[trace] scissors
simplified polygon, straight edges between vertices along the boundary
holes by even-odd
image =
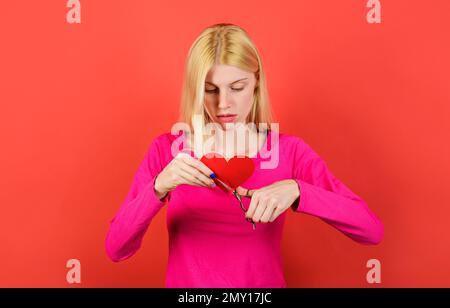
[[[221,181],[217,176],[213,178],[218,181],[223,187],[234,195],[238,201],[242,210],[245,212],[247,212],[242,202],[241,196],[239,195],[235,189],[233,189],[228,185],[225,182]],[[251,218],[246,218],[247,221],[252,223],[253,229],[254,230],[256,229],[256,225]]]

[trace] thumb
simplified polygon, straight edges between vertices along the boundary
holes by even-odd
[[[241,186],[238,186],[236,189],[237,193],[242,196],[247,197],[251,197],[253,194],[255,190],[245,188]]]

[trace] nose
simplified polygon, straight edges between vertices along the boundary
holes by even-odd
[[[221,109],[225,109],[229,107],[229,105],[227,101],[227,95],[226,91],[220,91],[219,97],[219,101],[218,108]]]

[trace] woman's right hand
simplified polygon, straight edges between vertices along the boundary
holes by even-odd
[[[181,184],[187,184],[197,186],[212,187],[216,186],[214,182],[209,176],[214,172],[205,165],[205,164],[185,153],[180,152],[167,165],[159,174],[156,178],[154,188],[156,193],[160,199],[164,198],[166,194]]]

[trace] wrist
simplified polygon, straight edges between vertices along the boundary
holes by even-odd
[[[299,182],[297,180],[293,179],[293,180],[295,183],[295,199],[291,205],[294,211],[297,212],[300,204],[301,195],[302,195],[301,191],[301,187]]]
[[[296,199],[299,198],[301,194],[299,186],[296,180],[292,179],[293,185],[294,190]]]
[[[161,184],[159,180],[159,176],[160,175],[156,176],[154,183],[154,189],[155,193],[160,200],[166,197],[168,190]]]

